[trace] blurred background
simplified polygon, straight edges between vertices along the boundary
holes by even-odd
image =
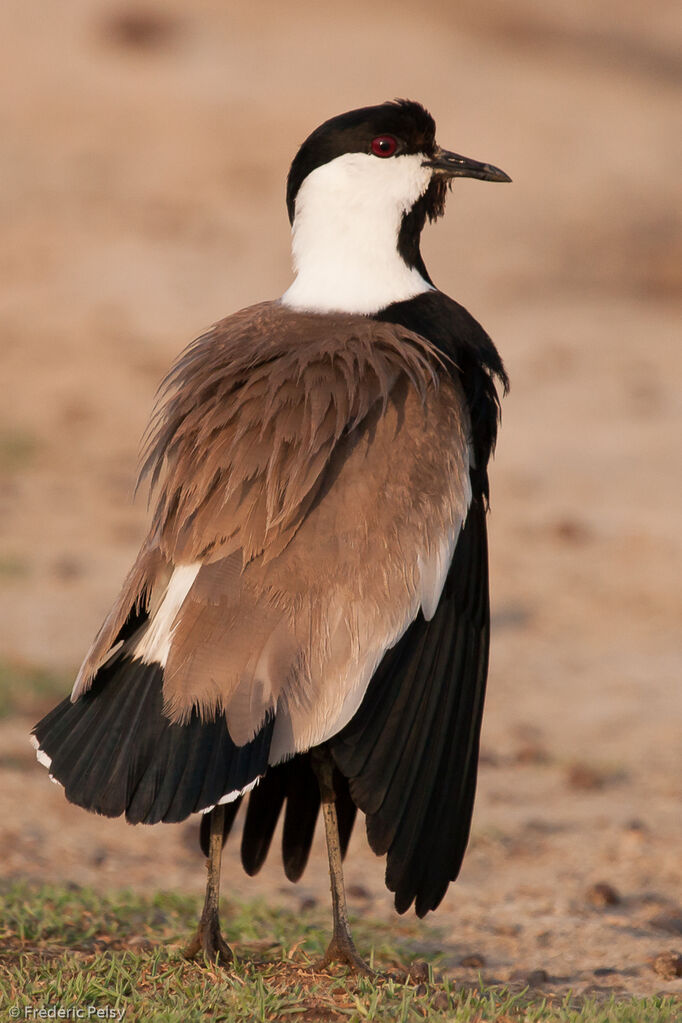
[[[441,145],[506,169],[514,185],[456,182],[444,220],[424,234],[425,261],[437,285],[468,307],[498,343],[512,380],[492,475],[491,552],[494,634],[479,796],[470,851],[462,876],[435,919],[456,957],[475,946],[498,978],[541,962],[575,988],[605,984],[625,990],[668,989],[645,965],[661,947],[682,942],[679,904],[682,772],[681,517],[682,353],[679,342],[682,253],[680,176],[681,14],[674,0],[557,0],[346,3],[76,0],[64,5],[5,0],[0,9],[0,662],[0,876],[201,890],[204,877],[193,824],[136,830],[70,808],[35,762],[26,735],[34,721],[65,692],[145,533],[145,499],[132,500],[138,444],[159,382],[174,356],[207,325],[242,306],[282,294],[291,279],[284,188],[289,163],[304,136],[330,115],[399,96],[419,100],[433,112]],[[319,834],[315,856],[300,888],[287,885],[275,854],[255,883],[239,872],[237,842],[227,847],[229,890],[287,900],[326,898],[325,856]],[[348,872],[355,912],[390,913],[382,870],[357,827]]]

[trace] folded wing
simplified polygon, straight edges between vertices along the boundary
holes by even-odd
[[[434,617],[471,495],[468,460],[469,422],[463,395],[431,345],[405,328],[353,316],[301,314],[271,302],[230,317],[189,347],[171,372],[150,431],[143,473],[151,475],[155,505],[151,531],[78,676],[71,702],[35,728],[42,758],[73,800],[105,814],[125,813],[135,820],[175,819],[246,792],[267,769],[338,734],[360,707],[376,668],[416,619]],[[223,771],[213,756],[217,735],[227,752]],[[286,797],[293,821],[297,791]],[[256,866],[261,854],[255,846],[249,861]]]
[[[232,740],[239,745],[250,742],[270,717],[275,717],[271,763],[319,743],[338,732],[353,715],[381,658],[399,639],[421,609],[430,617],[435,611],[470,498],[467,445],[468,420],[463,398],[427,343],[405,329],[350,316],[321,317],[267,304],[226,320],[188,349],[172,373],[149,440],[146,467],[158,489],[152,530],[128,584],[85,664],[73,695],[83,693],[106,657],[123,655],[162,667],[164,708],[171,722],[186,722],[196,710],[205,719],[224,713]],[[136,609],[147,617],[134,629]]]

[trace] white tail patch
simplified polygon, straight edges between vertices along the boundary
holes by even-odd
[[[254,789],[264,775],[259,775],[250,783],[240,790],[234,790],[222,796],[217,803],[200,810],[202,814],[206,814],[212,811],[216,805],[222,805],[231,803],[241,796],[246,794]]]
[[[133,650],[133,657],[147,664],[157,663],[164,668],[169,655],[175,621],[182,605],[201,567],[201,563],[196,562],[189,565],[179,565],[174,568],[165,594],[156,612],[148,624]]]
[[[53,759],[47,755],[40,747],[36,736],[32,734],[30,738],[31,743],[35,749],[37,761],[49,771]],[[52,782],[62,787],[60,782],[50,773],[49,777]]]
[[[39,763],[48,769],[51,767],[52,759],[40,748],[39,743],[35,735],[31,735],[30,739],[36,753],[36,758]]]

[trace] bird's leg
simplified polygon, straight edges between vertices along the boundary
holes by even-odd
[[[228,967],[233,961],[232,951],[222,937],[219,920],[219,893],[225,809],[224,805],[216,805],[211,812],[211,822],[209,852],[207,863],[207,883],[205,901],[197,932],[191,940],[184,953],[187,958],[194,958],[201,952],[212,962]]]
[[[351,971],[371,976],[374,972],[358,953],[352,939],[347,911],[336,805],[336,797],[333,782],[333,762],[330,755],[326,749],[320,747],[312,751],[312,762],[320,789],[328,855],[333,916],[333,936],[322,960],[315,964],[318,969],[324,968],[332,962],[339,962],[348,966]]]

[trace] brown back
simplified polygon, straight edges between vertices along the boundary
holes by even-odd
[[[233,739],[242,744],[254,735],[269,712],[277,715],[272,760],[321,741],[351,717],[384,650],[397,640],[421,607],[435,602],[470,498],[467,449],[469,425],[464,400],[432,346],[406,329],[357,316],[298,313],[273,302],[239,312],[218,324],[185,351],[169,374],[149,430],[141,475],[150,475],[155,504],[151,532],[116,604],[105,623],[79,675],[74,696],[86,689],[134,604],[159,608],[175,565],[199,563],[201,567],[174,622],[164,677],[165,708],[173,721],[186,720],[195,705],[206,716],[224,710]]]

